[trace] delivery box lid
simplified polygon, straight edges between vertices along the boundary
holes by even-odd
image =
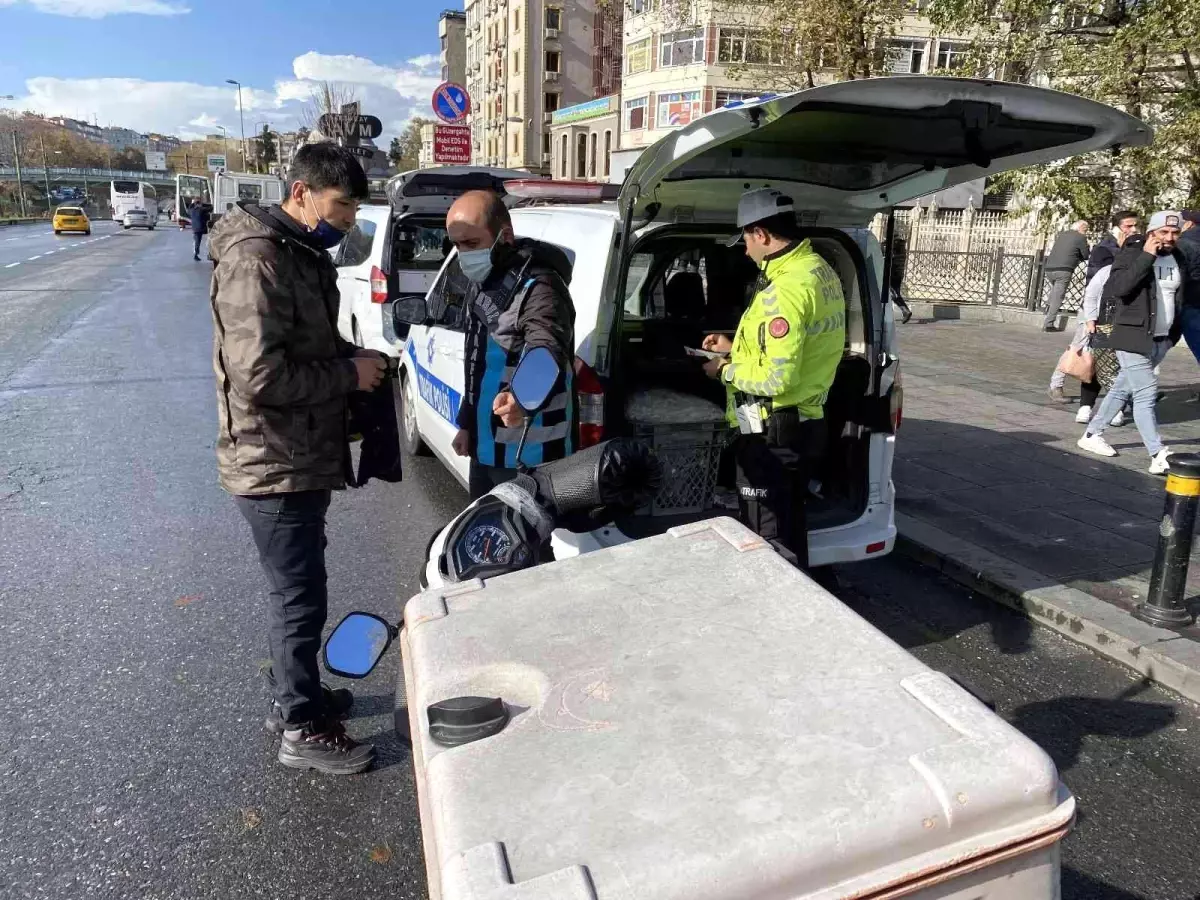
[[[945,676],[928,669],[731,519],[713,519],[655,537],[493,579],[425,592],[406,604],[406,668],[424,827],[435,898],[485,898],[509,883],[525,889],[495,896],[565,900],[705,900],[864,896],[1060,834],[1073,815],[1073,804],[1047,754]],[[426,708],[455,697],[502,697],[512,717],[502,732],[449,749],[431,741]]]

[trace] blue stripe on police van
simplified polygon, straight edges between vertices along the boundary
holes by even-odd
[[[417,379],[419,395],[437,414],[451,424],[456,424],[457,417],[462,400],[462,394],[433,375],[428,369],[422,367],[417,360],[414,343],[410,336],[406,348]]]

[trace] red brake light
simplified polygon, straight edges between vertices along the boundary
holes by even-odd
[[[577,357],[574,363],[575,380],[574,385],[579,408],[579,427],[580,449],[585,449],[604,441],[604,387],[594,370],[583,361]]]
[[[379,304],[386,303],[388,299],[387,284],[387,277],[377,266],[373,266],[370,275],[371,297],[371,302]]]
[[[876,542],[867,545],[865,549],[867,554],[871,554],[879,552],[885,549],[887,545],[886,542]]]

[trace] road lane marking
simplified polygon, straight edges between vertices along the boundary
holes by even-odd
[[[37,260],[41,258],[41,255],[37,255],[28,259],[27,261],[32,261]]]
[[[5,268],[12,268],[20,265],[20,262],[15,262],[5,266]]]

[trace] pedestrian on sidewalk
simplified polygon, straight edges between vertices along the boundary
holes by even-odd
[[[1123,210],[1115,213],[1111,220],[1111,230],[1093,246],[1087,262],[1085,277],[1085,283],[1090,281],[1101,269],[1112,264],[1116,254],[1123,246],[1129,237],[1138,233],[1140,215],[1134,210]]]
[[[1087,221],[1079,220],[1074,223],[1069,230],[1059,233],[1055,239],[1045,264],[1045,274],[1049,287],[1043,331],[1056,331],[1058,315],[1075,269],[1088,260],[1089,246],[1086,237],[1089,227]]]
[[[267,675],[275,699],[266,723],[269,730],[284,734],[277,759],[284,765],[341,775],[364,771],[374,760],[374,747],[349,739],[341,722],[353,701],[349,691],[325,689],[319,678],[318,655],[327,614],[325,527],[332,491],[344,489],[349,479],[348,398],[354,390],[371,391],[380,384],[387,366],[382,353],[360,349],[339,337],[337,272],[328,253],[354,224],[359,203],[368,197],[368,180],[354,155],[332,143],[314,143],[297,151],[283,204],[267,206],[244,200],[223,216],[211,236],[210,253],[215,265],[211,288],[219,431],[216,445],[219,480],[249,524],[269,586],[268,629],[271,666]]]
[[[1086,286],[1079,318],[1069,346],[1072,351],[1089,347],[1097,328],[1102,293],[1112,267],[1107,265]],[[1101,385],[1094,371],[1091,380],[1081,383],[1080,404],[1076,417],[1076,423],[1084,424],[1090,421],[1095,403],[1100,393]],[[1070,402],[1063,394],[1066,375],[1062,370],[1056,367],[1050,382],[1049,394],[1052,399],[1062,402]]]
[[[1182,335],[1192,353],[1200,364],[1200,226],[1200,210],[1184,210],[1181,214],[1181,231],[1177,244],[1185,259],[1185,264],[1181,318]]]
[[[1132,396],[1135,423],[1151,458],[1149,473],[1159,475],[1168,472],[1170,451],[1160,439],[1156,419],[1157,367],[1181,334],[1180,317],[1175,314],[1183,279],[1184,256],[1176,245],[1180,230],[1181,214],[1176,211],[1157,211],[1150,219],[1145,242],[1139,246],[1131,242],[1116,255],[1102,296],[1103,316],[1111,309],[1109,345],[1117,352],[1121,372],[1078,443],[1078,447],[1108,458],[1118,454],[1102,437],[1105,427],[1125,401]]]
[[[903,284],[906,272],[908,249],[907,238],[896,237],[893,241],[893,255],[890,282],[890,299],[900,310],[902,324],[907,324],[911,319],[913,314],[903,295]]]
[[[195,198],[192,203],[189,212],[194,248],[194,260],[200,261],[200,249],[203,236],[208,233],[211,215],[206,206],[200,198]]]

